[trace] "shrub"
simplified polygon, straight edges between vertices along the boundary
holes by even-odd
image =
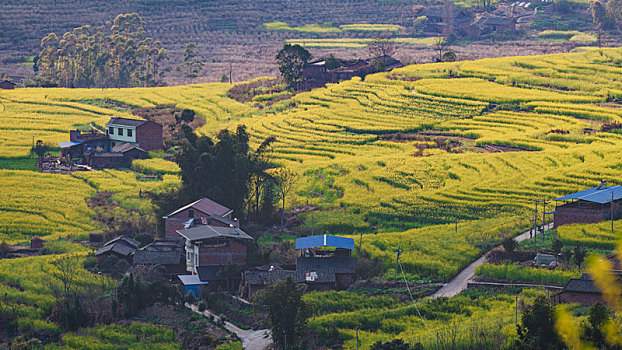
[[[518,242],[512,237],[507,237],[507,238],[503,240],[502,245],[506,252],[510,253],[514,251],[518,245]]]
[[[207,309],[206,305],[205,301],[200,301],[198,304],[198,311],[203,312]]]

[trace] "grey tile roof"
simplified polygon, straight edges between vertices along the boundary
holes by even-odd
[[[137,149],[142,152],[147,153],[145,150],[135,145],[133,145],[130,143],[123,143],[118,145],[117,145],[112,148],[112,152],[124,153],[133,149]]]
[[[336,274],[355,274],[355,263],[353,258],[341,256],[334,256],[332,257],[323,257],[297,258],[296,267],[295,281],[299,283],[313,282],[318,283],[328,283],[336,281]],[[312,273],[314,271],[317,276],[314,281],[307,281],[307,273]]]
[[[584,274],[581,278],[577,279],[571,279],[564,287],[563,291],[572,292],[594,293],[601,294],[601,291],[595,286],[594,282],[589,275]]]
[[[185,238],[191,241],[195,241],[200,240],[214,238],[228,238],[237,239],[252,240],[253,238],[240,229],[233,227],[221,227],[206,225],[199,225],[188,229],[178,230],[176,231]]]
[[[222,265],[204,265],[202,266],[197,266],[196,268],[200,281],[204,282],[205,281],[223,281],[227,279],[220,274],[224,266]]]
[[[134,126],[139,126],[147,122],[146,120],[141,120],[125,118],[117,117],[112,117],[108,122],[106,125],[113,125]]]
[[[198,210],[207,214],[211,214],[221,216],[225,216],[231,213],[232,210],[208,198],[203,198],[196,201],[174,211],[168,214],[168,216],[174,215],[186,209],[191,208]]]
[[[134,251],[133,264],[152,265],[173,265],[181,263],[183,255],[180,250],[164,251],[139,250]]]
[[[243,277],[246,284],[255,285],[261,285],[273,283],[277,281],[287,279],[285,278],[289,277],[295,278],[295,271],[291,270],[283,270],[280,266],[272,265],[273,269],[274,270],[270,270],[270,265],[265,265],[246,270]]]
[[[105,243],[104,246],[97,251],[96,256],[109,252],[113,252],[119,254],[123,256],[129,256],[140,246],[139,242],[129,237],[125,236],[120,236],[116,238]]]

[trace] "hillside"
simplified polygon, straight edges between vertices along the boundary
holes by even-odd
[[[380,32],[366,24],[398,25],[401,29],[397,35],[404,37],[413,36],[414,3],[410,1],[389,1],[367,0],[360,1],[328,0],[322,2],[273,0],[243,1],[236,0],[214,1],[183,0],[167,1],[145,0],[141,1],[65,0],[27,1],[3,0],[0,22],[4,24],[0,37],[0,74],[20,80],[32,73],[32,56],[38,53],[41,39],[52,31],[60,35],[82,25],[102,26],[111,21],[120,13],[137,12],[145,21],[148,34],[163,43],[171,58],[168,64],[173,70],[165,79],[171,84],[195,82],[220,81],[221,75],[228,72],[231,63],[234,81],[242,81],[260,76],[277,74],[274,56],[286,40],[302,41],[316,38],[353,40],[375,38]],[[565,40],[549,42],[545,41],[497,42],[493,41],[466,43],[455,48],[460,58],[464,59],[559,52],[567,51],[574,44]],[[190,82],[173,69],[181,62],[181,55],[186,44],[192,41],[198,43],[198,49],[206,64],[206,75]],[[399,45],[396,57],[406,62],[433,62],[435,50],[425,44]],[[368,57],[365,45],[346,46],[334,43],[319,47],[311,45],[311,51],[316,56],[332,54],[348,57]],[[313,27],[349,25],[349,30],[343,33],[328,32],[273,30],[264,28],[264,23],[282,22],[294,27],[309,25]],[[564,24],[558,17],[544,14],[546,29],[565,29]],[[587,23],[583,15],[582,27]]]

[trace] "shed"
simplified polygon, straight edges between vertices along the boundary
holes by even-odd
[[[132,256],[141,244],[137,241],[127,236],[120,236],[105,243],[103,247],[98,250],[95,255],[97,259],[100,264],[104,262],[107,257],[112,255],[116,256],[120,259],[124,259],[130,263],[132,262]]]
[[[276,263],[272,263],[270,264],[264,265],[248,269],[243,272],[241,290],[242,288],[242,293],[245,297],[249,297],[259,290],[264,288],[269,285],[281,280],[284,280],[289,277],[295,278],[295,270],[286,270]]]
[[[187,295],[192,292],[196,298],[199,296],[199,287],[202,285],[207,285],[210,283],[206,281],[201,281],[197,275],[180,275],[178,277],[184,287],[184,294]]]
[[[557,260],[556,259],[553,255],[538,253],[534,259],[534,264],[540,266],[552,266],[557,264]]]
[[[7,89],[7,90],[11,89],[15,89],[16,85],[16,84],[8,80],[4,80],[0,81],[0,89]]]
[[[31,238],[31,243],[30,245],[31,249],[39,249],[43,248],[43,246],[44,240],[36,236]]]
[[[602,181],[601,185],[561,197],[555,199],[556,205],[554,216],[554,227],[556,228],[562,225],[573,223],[596,223],[608,220],[619,218],[622,216],[622,186],[605,186],[606,179]]]
[[[581,278],[569,280],[561,292],[557,293],[554,297],[554,301],[558,303],[578,303],[585,307],[589,307],[598,302],[604,303],[601,292],[595,285],[593,280],[590,275],[584,273]]]

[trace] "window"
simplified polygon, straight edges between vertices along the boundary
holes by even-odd
[[[123,136],[123,129],[119,128],[118,130],[118,134],[119,136]]]
[[[127,131],[127,135],[128,137],[132,137],[133,133],[132,129],[128,129]]]
[[[109,134],[112,135],[114,134],[114,128],[113,127],[109,127]]]
[[[188,212],[188,217],[190,218],[194,218],[194,210],[192,209],[191,208]]]

